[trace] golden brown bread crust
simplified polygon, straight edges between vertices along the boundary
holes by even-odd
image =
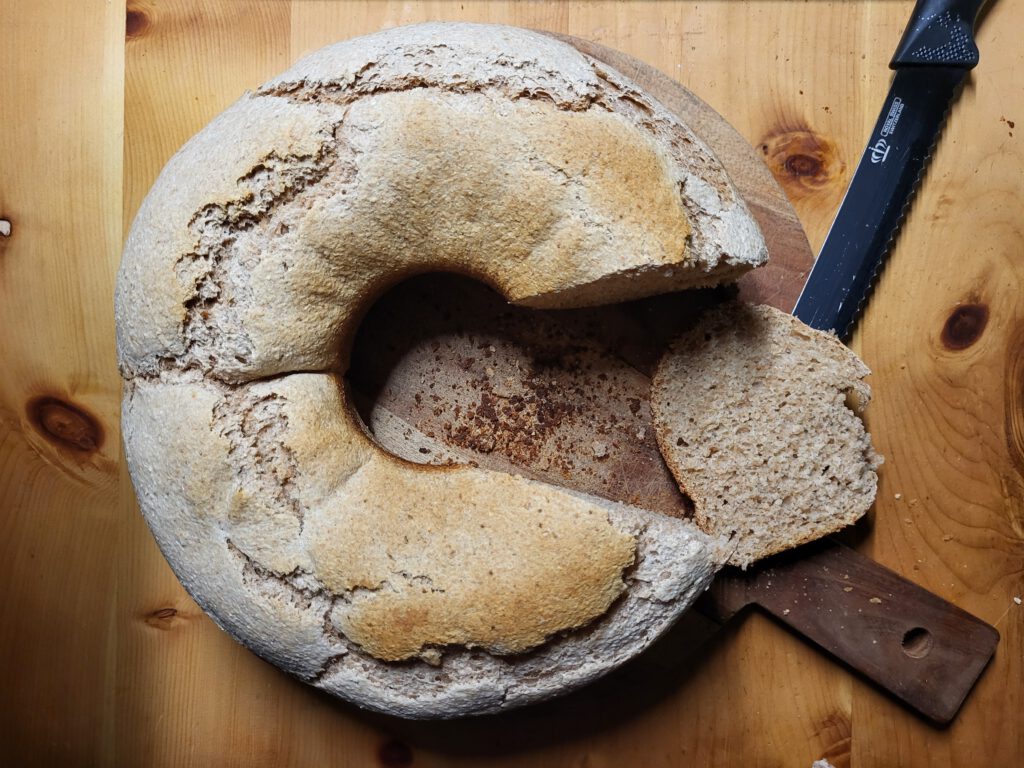
[[[583,625],[604,612],[625,588],[620,573],[634,562],[634,540],[608,524],[607,512],[552,488],[525,484],[520,478],[494,473],[451,471],[412,471],[400,461],[382,461],[369,463],[348,486],[349,509],[358,512],[329,520],[329,529],[310,550],[315,570],[327,589],[338,595],[360,588],[379,590],[383,575],[390,585],[372,600],[353,597],[351,605],[339,606],[331,619],[344,634],[371,655],[384,660],[399,660],[421,654],[423,647],[476,646],[497,654],[517,653],[536,647],[557,631]],[[395,505],[409,499],[418,500],[411,519],[392,526]],[[462,506],[451,508],[452,488]],[[394,560],[408,570],[395,576]],[[512,502],[529,494],[529,504]]]
[[[457,714],[511,706],[577,685],[640,651],[685,608],[710,577],[711,564],[701,536],[685,524],[509,476],[467,468],[429,470],[383,454],[348,410],[335,376],[362,310],[390,284],[412,273],[438,268],[475,274],[518,302],[546,307],[605,302],[728,278],[764,260],[764,243],[718,165],[691,133],[627,81],[560,43],[522,30],[474,25],[420,25],[329,47],[227,110],[171,159],[138,213],[126,245],[117,291],[119,358],[127,382],[123,424],[126,452],[145,515],[182,582],[225,628],[277,664],[363,705],[419,716]],[[545,672],[463,653],[460,647],[510,655],[545,644],[535,654]],[[445,667],[445,677],[428,684],[420,670],[380,662],[416,658]]]

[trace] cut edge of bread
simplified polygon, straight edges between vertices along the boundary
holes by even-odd
[[[877,489],[877,468],[882,462],[859,415],[871,398],[867,366],[833,335],[818,331],[772,307],[729,302],[708,310],[687,333],[675,342],[659,363],[652,385],[652,402],[657,440],[664,459],[680,487],[694,502],[696,524],[719,541],[718,559],[744,569],[756,561],[838,531],[860,519],[872,505]]]

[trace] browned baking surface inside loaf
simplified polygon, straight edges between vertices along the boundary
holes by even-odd
[[[485,285],[454,275],[433,274],[411,279],[394,288],[372,307],[356,336],[349,375],[362,418],[387,450],[420,463],[473,463],[486,468],[521,473],[538,480],[641,506],[672,516],[687,516],[690,511],[661,457],[654,434],[649,403],[649,376],[668,342],[697,310],[715,297],[712,291],[696,291],[614,306],[572,310],[533,310],[512,306]]]

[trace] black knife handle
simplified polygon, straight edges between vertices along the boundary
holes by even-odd
[[[971,69],[978,63],[979,53],[974,37],[974,27],[977,16],[985,0],[918,0],[899,45],[890,63],[890,69],[908,66],[944,66]]]

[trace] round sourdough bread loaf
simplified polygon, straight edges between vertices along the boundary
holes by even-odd
[[[479,277],[516,303],[540,307],[581,306],[730,280],[767,258],[761,234],[717,161],[691,131],[622,75],[545,35],[504,26],[427,24],[391,30],[324,48],[229,108],[186,144],[167,164],[137,214],[126,243],[116,294],[118,349],[124,384],[123,429],[126,456],[144,515],[181,583],[218,624],[258,654],[309,683],[365,707],[406,717],[447,717],[496,711],[567,691],[619,665],[653,642],[707,585],[714,568],[706,536],[686,522],[501,473],[468,467],[423,467],[389,455],[374,442],[348,404],[343,378],[350,340],[365,308],[388,287],[414,273],[446,269]]]

